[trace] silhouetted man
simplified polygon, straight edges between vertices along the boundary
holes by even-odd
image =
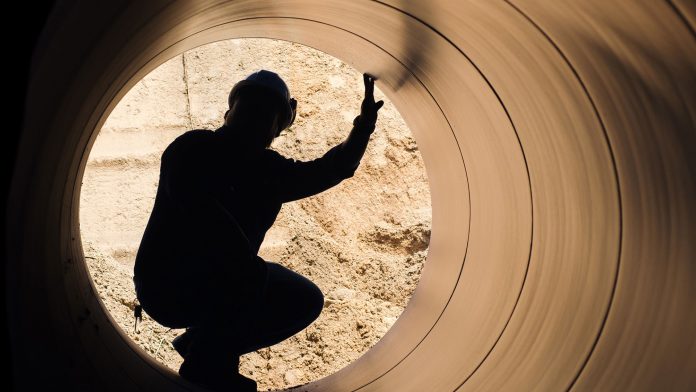
[[[155,203],[136,258],[134,280],[138,299],[146,312],[159,323],[170,328],[187,328],[186,332],[173,341],[174,348],[185,358],[178,373],[189,381],[218,390],[256,390],[256,382],[238,374],[239,355],[281,342],[305,328],[318,317],[323,307],[323,295],[316,285],[304,277],[280,265],[264,261],[257,254],[266,232],[272,226],[283,203],[315,195],[334,186],[353,175],[364,153],[383,101],[374,102],[374,77],[364,74],[365,96],[348,138],[316,160],[304,162],[286,158],[269,148],[273,139],[294,122],[296,103],[282,79],[273,72],[261,70],[236,84],[230,92],[224,125],[215,131],[193,130],[185,133],[170,144],[162,155],[160,177]]]

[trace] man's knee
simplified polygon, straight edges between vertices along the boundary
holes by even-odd
[[[310,308],[310,316],[312,321],[316,320],[319,316],[323,308],[324,304],[324,296],[322,292],[318,286],[312,282],[311,283],[310,288],[307,300],[308,307]]]
[[[293,318],[306,325],[310,324],[319,317],[324,305],[324,296],[320,288],[313,282],[306,277],[296,272],[274,263],[268,263],[269,273],[269,293],[273,301],[292,310],[294,314]]]

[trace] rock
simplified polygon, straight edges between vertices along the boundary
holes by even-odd
[[[292,369],[285,372],[284,377],[285,382],[289,385],[295,385],[301,382],[301,380],[304,376],[304,374],[302,370],[298,369]]]
[[[355,297],[356,291],[345,287],[338,287],[327,294],[326,297],[328,301],[339,302],[344,302],[349,300]]]

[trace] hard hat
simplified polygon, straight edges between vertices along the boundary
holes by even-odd
[[[267,90],[280,99],[283,109],[281,130],[289,127],[294,121],[296,115],[294,106],[290,101],[294,101],[291,96],[288,88],[286,84],[278,74],[267,70],[260,70],[251,74],[234,86],[231,91],[228,98],[228,104],[231,109],[234,100],[239,90],[243,88],[250,87],[262,88]]]

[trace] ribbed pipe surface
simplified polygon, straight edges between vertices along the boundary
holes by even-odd
[[[28,391],[49,384],[57,390],[171,391],[198,390],[150,358],[125,337],[98,301],[83,259],[78,220],[80,181],[97,131],[121,97],[143,76],[174,55],[208,42],[238,37],[263,37],[288,40],[317,48],[379,78],[378,87],[392,100],[412,130],[426,165],[431,188],[433,215],[430,251],[418,288],[400,319],[376,346],[347,368],[305,387],[310,391],[696,390],[696,168],[696,6],[689,0],[630,2],[598,0],[578,1],[342,1],[338,0],[214,1],[120,1],[102,2],[60,2],[52,13],[35,53],[25,118],[8,207],[8,300],[15,376]]]

